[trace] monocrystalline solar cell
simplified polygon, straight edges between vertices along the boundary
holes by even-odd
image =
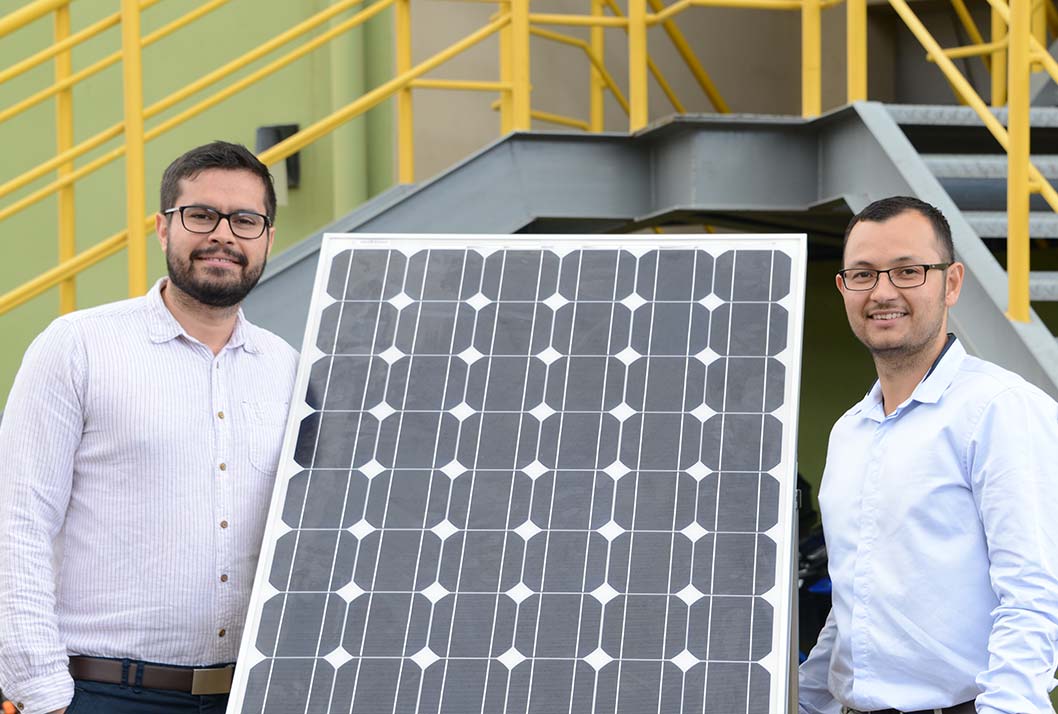
[[[323,244],[287,435],[229,708],[230,713],[344,712],[402,714],[761,713],[787,707],[795,442],[805,255],[805,238],[788,236],[570,236],[354,236],[328,236]]]

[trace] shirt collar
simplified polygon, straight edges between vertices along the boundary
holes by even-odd
[[[944,347],[922,380],[905,403],[914,401],[922,403],[937,403],[954,379],[967,353],[956,336],[949,333]],[[860,402],[850,410],[850,414],[860,414],[880,421],[885,418],[882,405],[882,395],[880,383],[877,379],[871,389]]]
[[[183,328],[169,310],[165,304],[161,294],[162,289],[169,279],[162,276],[148,292],[146,296],[151,313],[150,336],[151,340],[156,343],[167,342],[181,335],[189,339],[194,340]],[[242,347],[249,353],[260,353],[260,347],[257,343],[241,308],[237,312],[235,327],[225,348],[235,348]]]

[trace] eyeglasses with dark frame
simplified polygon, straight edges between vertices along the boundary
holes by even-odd
[[[878,282],[882,273],[887,274],[892,285],[897,288],[904,289],[914,288],[925,284],[927,276],[929,270],[945,270],[952,265],[951,261],[942,263],[902,265],[883,270],[860,268],[845,269],[838,272],[846,289],[853,291],[865,291],[874,289]]]
[[[179,213],[183,227],[190,232],[200,234],[208,234],[213,232],[223,218],[227,220],[233,235],[243,239],[250,240],[260,238],[271,223],[267,216],[251,211],[237,211],[230,213],[223,213],[211,207],[202,205],[186,205],[172,208],[161,211],[165,215]]]

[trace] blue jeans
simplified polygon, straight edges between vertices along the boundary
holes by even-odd
[[[187,693],[163,690],[138,688],[117,684],[102,683],[75,679],[75,691],[73,700],[67,710],[68,714],[224,714],[228,700],[228,695],[194,695]]]

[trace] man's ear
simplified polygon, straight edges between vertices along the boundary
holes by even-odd
[[[946,270],[945,299],[945,303],[948,308],[953,307],[958,300],[963,282],[965,269],[964,265],[960,262],[955,262]]]
[[[159,211],[155,216],[155,229],[156,235],[163,252],[167,250],[167,246],[169,237],[168,233],[170,225],[169,217]]]

